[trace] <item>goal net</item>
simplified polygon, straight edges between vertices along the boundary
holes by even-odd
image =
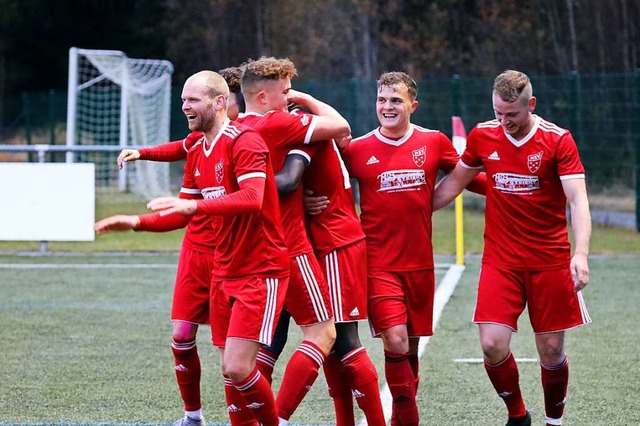
[[[132,147],[137,148],[167,142],[169,138],[172,64],[164,60],[130,59],[122,51],[81,49],[73,47],[69,53],[68,108],[67,113],[67,146],[71,147],[80,145]],[[118,170],[116,160],[119,150],[107,154],[90,152],[68,152],[66,162],[95,162],[96,188],[126,190],[149,199],[161,195],[168,195],[170,191],[168,163],[141,161],[127,164],[123,170]]]

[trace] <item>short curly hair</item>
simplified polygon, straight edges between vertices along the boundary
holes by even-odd
[[[219,70],[218,72],[225,80],[227,83],[231,92],[236,94],[240,93],[240,83],[242,75],[242,71],[243,71],[241,67],[230,67]]]
[[[418,90],[417,83],[407,74],[403,72],[394,71],[392,72],[386,72],[380,75],[376,84],[379,92],[382,86],[386,86],[391,87],[398,84],[403,84],[407,87],[409,95],[412,101],[416,99],[418,94]]]
[[[294,63],[287,58],[263,57],[256,60],[250,60],[242,65],[243,72],[241,79],[241,85],[243,92],[253,87],[258,83],[268,81],[273,81],[290,78],[290,79],[298,75]]]

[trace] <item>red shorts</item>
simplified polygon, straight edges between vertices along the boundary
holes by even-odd
[[[331,309],[328,288],[319,264],[315,256],[309,253],[297,256],[291,260],[290,277],[284,305],[291,316],[299,326],[304,326],[311,325],[330,320],[333,315]]]
[[[217,347],[224,347],[227,338],[236,338],[256,341],[264,345],[270,345],[283,304],[288,283],[290,277],[278,278],[248,277],[246,278],[220,281],[216,280],[212,281],[211,290],[210,309],[212,340],[213,345]]]
[[[212,274],[214,267],[214,255],[198,251],[182,246],[179,258],[173,297],[171,319],[181,321],[197,324],[209,324],[209,299]]]
[[[370,271],[368,278],[368,302],[369,320],[374,336],[378,336],[384,331],[394,326],[406,324],[409,337],[429,336],[433,335],[433,310],[435,291],[435,276],[433,268],[426,270],[397,272],[379,271]]]
[[[367,319],[367,269],[366,244],[363,240],[353,244],[333,250],[318,260],[325,272],[325,276],[328,284],[332,310],[336,323]]]
[[[480,274],[475,311],[473,319],[473,323],[495,323],[505,325],[516,331],[518,318],[527,306],[534,333],[546,333],[566,330],[591,322],[581,292],[576,293],[569,268],[550,270],[527,271],[502,269],[493,265],[483,264]]]

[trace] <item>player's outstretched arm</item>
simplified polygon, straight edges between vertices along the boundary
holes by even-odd
[[[571,222],[574,238],[574,252],[571,260],[570,267],[575,287],[575,291],[579,291],[585,287],[589,282],[589,270],[588,263],[589,245],[591,233],[591,220],[588,200],[587,196],[585,179],[570,179],[562,181],[563,190],[568,201],[571,213]]]
[[[98,235],[114,231],[119,231],[136,230],[140,224],[140,218],[136,215],[115,215],[102,219],[94,224],[94,230]]]
[[[122,169],[125,162],[133,162],[140,159],[140,152],[135,149],[123,149],[117,158],[117,164],[119,169]]]

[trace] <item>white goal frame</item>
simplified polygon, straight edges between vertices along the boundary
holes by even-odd
[[[69,51],[68,98],[66,144],[68,148],[77,147],[78,143],[117,146],[121,148],[150,146],[169,141],[171,97],[171,79],[174,66],[167,60],[130,59],[124,52],[114,50],[96,50],[73,47]],[[96,178],[100,179],[103,172],[108,186],[115,179],[119,191],[130,191],[148,198],[170,194],[168,163],[146,162],[133,163],[118,171],[114,159],[107,164],[96,164]],[[111,93],[112,97],[103,104],[92,100],[92,90]],[[78,160],[78,151],[68,150],[65,162],[72,163]],[[84,66],[89,68],[89,74],[80,76]],[[105,124],[96,125],[90,120],[102,120]],[[84,98],[89,99],[87,105],[83,105]]]

